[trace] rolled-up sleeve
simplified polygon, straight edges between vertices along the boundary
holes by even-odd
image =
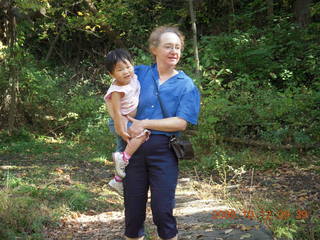
[[[197,124],[200,108],[200,94],[198,89],[196,86],[192,84],[187,87],[182,96],[177,110],[176,116],[183,119],[192,124]]]

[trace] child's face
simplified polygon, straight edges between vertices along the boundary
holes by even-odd
[[[116,80],[116,84],[119,85],[127,85],[130,81],[131,79],[134,75],[134,70],[133,66],[129,61],[125,60],[126,61],[119,61],[116,65],[113,72],[112,71],[111,76]]]

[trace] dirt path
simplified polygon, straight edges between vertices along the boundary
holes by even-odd
[[[226,216],[221,216],[220,219],[212,219],[219,218],[216,213],[223,212],[230,212],[231,208],[216,199],[201,200],[198,193],[194,187],[194,181],[188,178],[179,179],[178,190],[177,188],[175,214],[177,217],[179,232],[179,240],[185,240],[189,239],[194,240],[239,240],[243,239],[272,240],[272,234],[260,224],[238,214],[233,215],[234,219],[226,219]],[[101,213],[89,212],[86,214],[74,214],[63,219],[59,227],[47,231],[47,239],[63,240],[67,239],[106,240],[118,240],[123,239],[124,214],[122,209],[118,211],[112,211]],[[148,205],[148,213],[146,223],[146,227],[147,239],[152,240],[157,240],[155,227],[152,223],[152,217],[150,207]]]

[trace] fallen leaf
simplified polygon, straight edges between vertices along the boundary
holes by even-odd
[[[240,230],[244,231],[248,231],[253,229],[255,227],[251,226],[241,225],[240,228]]]
[[[251,238],[251,234],[247,233],[243,235],[239,238],[241,239],[239,240]]]
[[[254,228],[254,226],[247,226],[243,224],[237,224],[233,227],[239,229],[243,231],[248,231]]]
[[[226,231],[225,229],[225,234],[228,234],[234,230],[232,229],[227,229]]]
[[[92,216],[96,215],[96,212],[93,210],[88,210],[90,211],[86,212],[87,215]]]
[[[56,168],[55,171],[56,172],[59,174],[62,174],[64,171],[60,168]]]

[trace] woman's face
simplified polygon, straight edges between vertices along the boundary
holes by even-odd
[[[167,33],[163,33],[160,37],[160,41],[159,45],[152,50],[152,51],[156,58],[157,63],[166,65],[170,67],[174,67],[179,62],[181,54],[181,48],[182,48],[180,39],[175,33],[169,32],[165,32]]]

